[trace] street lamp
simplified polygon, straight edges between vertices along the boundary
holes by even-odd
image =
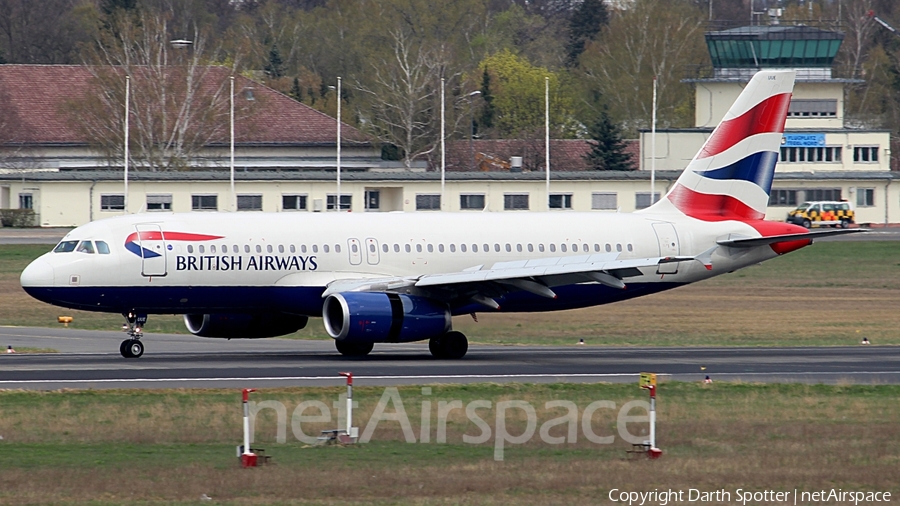
[[[475,90],[475,91],[468,93],[467,96],[469,98],[470,120],[469,124],[470,128],[469,144],[470,152],[470,161],[474,164],[474,148],[473,144],[474,132],[474,110],[471,99],[482,94],[481,90]]]
[[[181,49],[189,47],[193,44],[193,41],[184,39],[176,39],[170,41],[170,45],[176,49]]]

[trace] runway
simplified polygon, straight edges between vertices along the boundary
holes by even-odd
[[[585,346],[555,347],[527,346],[471,346],[468,355],[461,361],[432,359],[425,344],[377,345],[369,357],[349,359],[337,355],[331,341],[305,341],[278,339],[231,341],[199,338],[188,335],[149,334],[144,337],[146,352],[141,359],[124,360],[117,352],[122,333],[60,329],[0,327],[0,344],[58,349],[61,353],[0,355],[0,389],[33,389],[37,390],[131,388],[224,388],[340,385],[339,371],[353,371],[357,385],[380,385],[487,382],[636,382],[640,372],[661,373],[663,380],[700,381],[708,374],[715,381],[887,384],[900,382],[900,347],[738,348],[617,348]]]

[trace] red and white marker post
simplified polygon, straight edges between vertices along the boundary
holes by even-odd
[[[347,385],[346,424],[346,429],[344,434],[337,437],[343,444],[353,443],[358,436],[352,424],[352,408],[353,406],[352,395],[353,377],[352,372],[339,372],[339,375],[346,377]]]
[[[249,410],[248,401],[249,397],[249,393],[257,391],[255,389],[242,389],[243,411],[243,451],[240,457],[242,467],[256,467],[258,464],[258,459],[257,455],[251,452],[250,445],[250,433]]]
[[[656,411],[655,407],[656,399],[657,383],[656,374],[650,373],[641,373],[640,378],[640,387],[649,390],[650,398],[649,423],[650,427],[649,432],[649,447],[646,452],[649,458],[654,459],[658,458],[662,455],[662,451],[656,445],[656,431],[655,427],[656,417]]]

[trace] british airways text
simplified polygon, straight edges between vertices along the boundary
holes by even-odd
[[[289,271],[293,270],[300,271],[313,271],[317,269],[316,256],[276,256],[268,255],[252,256],[248,257],[225,255],[220,256],[212,255],[192,255],[184,256],[178,255],[176,259],[176,270],[181,271],[185,270],[212,271],[238,271],[242,270],[269,271]]]

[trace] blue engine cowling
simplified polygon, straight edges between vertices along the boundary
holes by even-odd
[[[193,334],[200,337],[238,339],[249,339],[275,337],[293,333],[305,327],[309,317],[279,313],[268,313],[266,314],[184,314],[185,327]]]
[[[330,295],[325,299],[323,309],[323,318],[326,330],[331,337],[340,341],[366,343],[389,342],[410,342],[424,340],[443,335],[451,329],[451,317],[449,307],[445,304],[421,297],[402,294],[363,292],[349,292]]]

